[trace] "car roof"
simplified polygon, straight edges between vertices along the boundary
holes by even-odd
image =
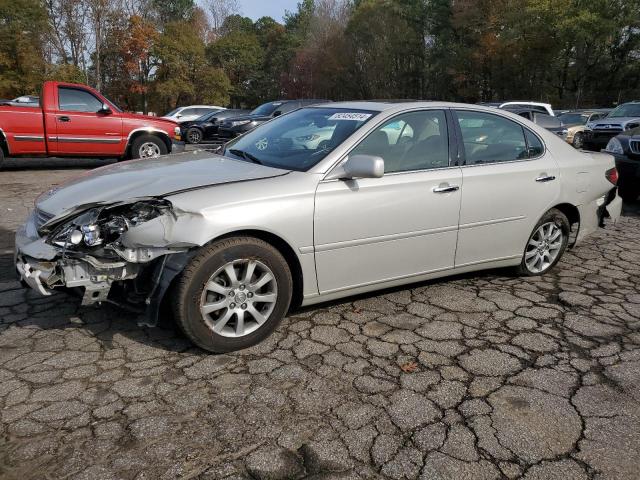
[[[472,108],[479,111],[484,111],[496,114],[496,108],[481,105],[450,102],[425,100],[379,100],[377,101],[348,101],[327,103],[310,106],[307,108],[329,108],[348,109],[367,110],[381,112],[394,109],[399,110],[418,108],[422,107],[437,108]]]

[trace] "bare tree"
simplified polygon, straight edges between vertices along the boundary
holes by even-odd
[[[211,25],[211,30],[215,40],[217,38],[221,35],[221,30],[225,19],[231,15],[240,13],[241,11],[237,0],[207,0],[206,3],[207,9],[211,19],[210,23]]]

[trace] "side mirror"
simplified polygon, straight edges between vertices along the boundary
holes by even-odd
[[[113,113],[111,109],[107,103],[103,103],[98,113],[104,114],[106,114],[104,115]]]
[[[275,117],[282,115],[282,111],[278,110],[274,112],[273,115]]]
[[[342,179],[347,180],[357,178],[381,178],[384,174],[384,159],[378,156],[368,155],[355,155],[348,158],[343,164],[337,167],[326,179]]]
[[[183,116],[181,115],[183,114],[179,113],[175,115],[176,118],[180,118]]]

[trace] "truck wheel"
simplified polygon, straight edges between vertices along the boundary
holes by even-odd
[[[157,136],[147,134],[139,136],[135,139],[132,145],[131,156],[133,159],[152,158],[158,157],[162,155],[166,155],[168,151],[166,144]]]
[[[535,276],[544,274],[552,268],[560,259],[563,255],[567,247],[570,233],[570,224],[565,214],[556,209],[551,209],[541,218],[534,228],[526,245],[521,263],[517,270],[520,275],[527,276]]]
[[[192,259],[179,278],[173,293],[173,306],[176,322],[188,338],[196,345],[210,352],[219,353],[234,351],[255,345],[271,334],[288,310],[292,295],[292,276],[286,261],[277,249],[264,241],[251,237],[235,237],[216,242],[206,247]]]
[[[187,141],[192,144],[199,144],[202,140],[202,133],[200,129],[192,127],[187,132]]]
[[[3,167],[4,162],[5,158],[4,156],[4,152],[1,146],[0,147],[0,169],[4,168]]]

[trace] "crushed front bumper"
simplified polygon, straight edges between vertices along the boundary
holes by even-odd
[[[90,255],[73,256],[57,247],[48,244],[37,233],[34,214],[32,214],[24,225],[17,230],[15,238],[14,263],[19,280],[42,295],[49,295],[57,288],[67,289],[82,288],[84,292],[82,304],[87,305],[105,301],[110,293],[111,287],[114,282],[132,279],[136,278],[141,268],[139,264],[131,263],[122,260],[116,261],[100,259]]]

